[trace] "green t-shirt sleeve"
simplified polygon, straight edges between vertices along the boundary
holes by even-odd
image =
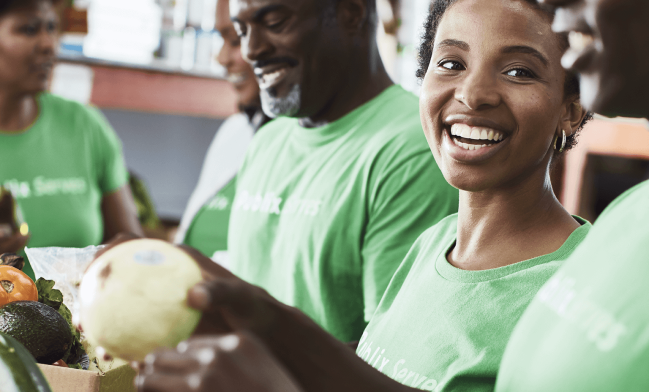
[[[95,132],[93,138],[96,161],[97,178],[99,187],[103,194],[107,194],[115,191],[128,183],[128,174],[123,155],[121,142],[113,129],[101,112],[97,109],[92,107],[87,109],[90,116],[91,126]]]
[[[458,212],[458,191],[445,181],[430,152],[426,150],[414,154],[387,167],[376,183],[369,202],[369,219],[366,228],[362,250],[363,263],[364,321],[369,321],[377,307],[394,273],[418,237],[427,229],[448,215]]]

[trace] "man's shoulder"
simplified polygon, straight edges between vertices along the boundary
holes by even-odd
[[[649,180],[641,183],[633,187],[625,192],[613,201],[603,212],[596,222],[596,227],[601,225],[606,221],[611,220],[615,221],[625,219],[627,214],[636,218],[641,217],[649,219]]]
[[[413,94],[403,89],[402,87],[396,85],[391,87],[385,94],[387,94],[376,106],[373,111],[365,126],[368,127],[370,140],[377,147],[388,145],[395,148],[412,147],[418,150],[427,150],[428,148],[422,129],[419,112],[418,98]]]

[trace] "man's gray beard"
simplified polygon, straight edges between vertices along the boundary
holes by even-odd
[[[263,89],[260,94],[261,98],[262,108],[265,114],[271,118],[275,118],[279,116],[283,116],[292,117],[299,111],[301,103],[301,90],[300,85],[296,84],[291,89],[288,95],[284,98],[273,96],[269,90],[271,89]]]

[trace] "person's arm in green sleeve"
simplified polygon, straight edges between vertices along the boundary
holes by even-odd
[[[139,236],[145,236],[137,217],[137,211],[129,185],[126,184],[115,191],[104,195],[102,198],[101,207],[104,224],[104,236],[103,243],[108,241],[120,233],[130,233]]]
[[[362,251],[363,259],[363,283],[365,314],[365,321],[369,322],[381,299],[390,280],[415,241],[424,231],[449,215],[457,212],[459,199],[458,191],[446,182],[429,151],[423,151],[393,164],[388,163],[375,178],[374,191],[369,200],[369,219],[367,223]]]

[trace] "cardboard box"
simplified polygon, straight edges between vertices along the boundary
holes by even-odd
[[[133,382],[136,372],[127,364],[119,366],[104,373],[93,371],[81,370],[48,365],[38,364],[49,383],[53,392],[136,392]]]

